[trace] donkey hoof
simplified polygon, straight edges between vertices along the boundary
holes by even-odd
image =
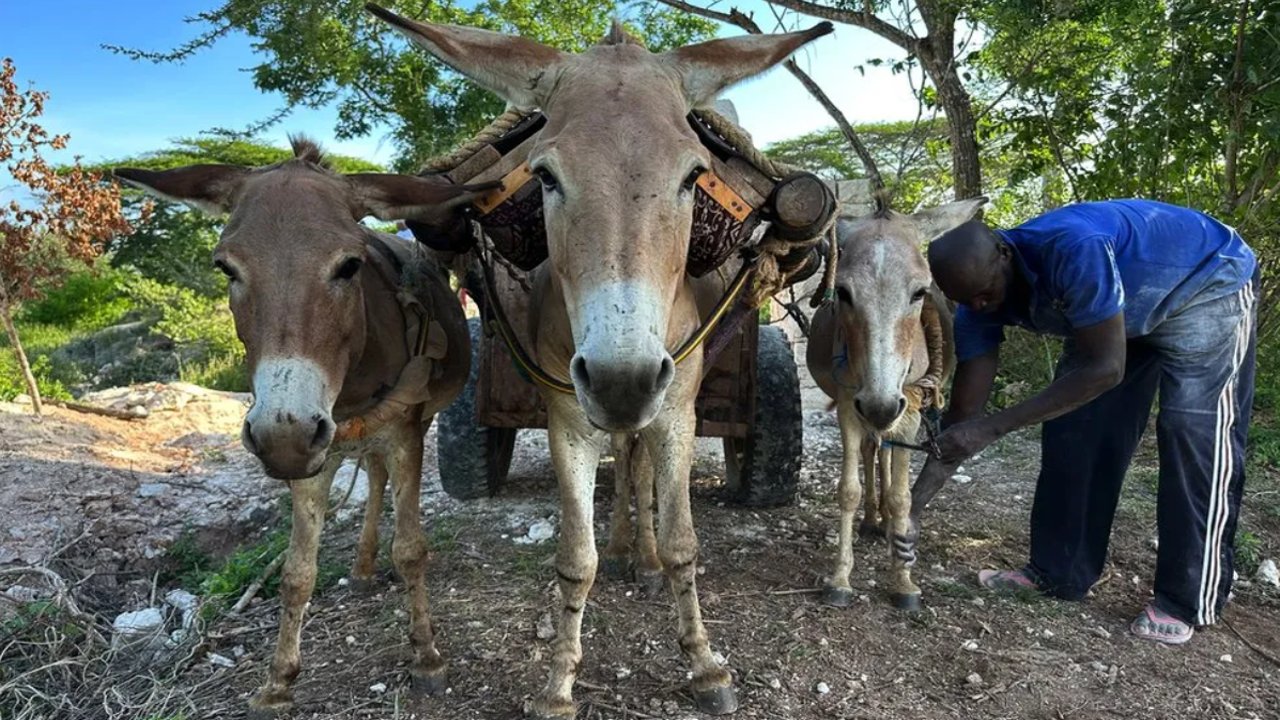
[[[444,692],[448,684],[447,679],[447,666],[441,666],[429,671],[412,671],[410,677],[412,690],[415,694],[423,696],[433,696]]]
[[[666,578],[664,573],[661,570],[651,571],[642,570],[637,572],[637,581],[639,585],[642,596],[648,599],[658,598],[664,592]]]
[[[921,593],[891,593],[891,602],[895,608],[902,611],[911,613],[920,612],[922,608]]]
[[[605,577],[614,581],[625,581],[630,579],[631,572],[629,560],[624,557],[611,557],[605,556],[600,563],[600,567]]]
[[[292,696],[288,693],[268,693],[260,690],[250,699],[246,714],[248,720],[273,720],[291,709],[292,705]]]
[[[828,585],[823,588],[822,599],[823,603],[838,608],[846,608],[851,606],[853,602],[853,593],[852,589]]]
[[[366,578],[354,577],[350,578],[348,587],[353,594],[360,595],[371,595],[376,591],[377,587],[376,579],[372,577]]]
[[[859,537],[865,540],[874,540],[884,538],[885,534],[881,526],[870,522],[864,521],[859,524],[858,531]]]
[[[709,715],[726,715],[735,712],[739,705],[736,693],[732,686],[723,686],[694,691],[694,699],[699,711]]]
[[[532,720],[572,720],[576,714],[576,708],[572,701],[548,699],[543,697],[538,697],[524,705],[524,716]]]

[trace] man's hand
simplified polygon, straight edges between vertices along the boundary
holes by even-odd
[[[952,425],[938,437],[939,459],[945,464],[955,464],[966,460],[990,445],[1001,436],[1000,431],[986,418],[979,418]]]

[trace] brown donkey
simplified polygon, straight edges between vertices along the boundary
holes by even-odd
[[[865,494],[864,533],[881,531],[890,539],[891,563],[889,589],[895,606],[910,610],[919,608],[921,590],[911,581],[910,570],[915,561],[915,536],[910,530],[909,456],[905,448],[880,449],[883,440],[913,443],[921,421],[922,403],[940,390],[954,363],[950,342],[950,316],[945,300],[932,286],[932,278],[920,248],[923,243],[972,218],[987,199],[962,200],[905,216],[882,207],[870,216],[861,219],[843,218],[839,223],[836,298],[815,312],[807,352],[807,365],[817,385],[835,401],[842,435],[843,463],[837,492],[841,511],[836,562],[823,596],[827,604],[849,606],[853,593],[848,579],[852,568],[853,518],[863,491],[858,482],[859,454],[863,463]],[[881,502],[876,502],[875,466],[878,455],[883,482]],[[883,527],[877,527],[876,513],[882,514]]]
[[[659,54],[650,53],[616,25],[602,43],[576,56],[525,39],[472,28],[414,22],[372,5],[368,9],[443,62],[523,109],[539,108],[548,120],[527,160],[542,183],[549,254],[534,292],[534,350],[538,363],[550,374],[573,382],[574,394],[547,391],[549,445],[560,488],[561,534],[556,561],[561,607],[549,679],[527,710],[540,718],[573,717],[572,689],[582,655],[580,627],[598,564],[593,528],[593,490],[598,462],[613,433],[639,433],[653,468],[658,508],[657,552],[678,605],[679,645],[693,672],[693,694],[700,709],[713,714],[731,713],[737,705],[729,670],[714,662],[701,617],[694,581],[697,549],[687,491],[695,426],[694,400],[701,380],[701,351],[677,365],[670,354],[693,333],[701,321],[685,270],[691,234],[695,181],[710,164],[710,156],[686,121],[691,108],[709,106],[721,89],[766,70],[806,43],[831,31],[830,23],[805,32],[712,41]]]
[[[230,305],[252,378],[254,402],[243,424],[242,443],[260,459],[268,475],[287,481],[292,497],[292,533],[281,588],[282,612],[277,646],[266,683],[250,702],[255,711],[275,712],[291,706],[291,686],[300,669],[299,643],[304,611],[314,588],[318,543],[334,474],[345,457],[364,456],[368,463],[369,499],[352,574],[357,583],[372,582],[377,550],[377,529],[386,481],[390,476],[395,514],[393,561],[409,595],[413,681],[427,693],[443,687],[445,665],[434,645],[424,578],[428,551],[420,521],[419,498],[424,434],[435,413],[458,396],[470,368],[469,337],[462,312],[441,270],[416,246],[364,227],[359,221],[369,214],[385,220],[428,216],[475,196],[473,188],[453,187],[418,178],[377,174],[340,175],[328,169],[319,150],[307,140],[294,140],[295,158],[263,168],[199,164],[162,172],[117,168],[115,177],[164,198],[185,201],[205,211],[230,215],[214,253],[214,264],[228,276]]]

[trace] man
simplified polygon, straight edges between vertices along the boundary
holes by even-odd
[[[1075,205],[1055,210],[1011,230],[995,231],[974,220],[940,237],[929,247],[929,261],[937,284],[959,307],[955,321],[958,366],[937,460],[929,460],[912,495],[921,509],[957,464],[1015,429],[1043,422],[1041,467],[1031,516],[1030,561],[1023,569],[980,572],[980,584],[992,590],[1033,589],[1061,599],[1080,600],[1101,575],[1121,484],[1159,389],[1158,553],[1154,599],[1130,626],[1136,636],[1171,644],[1189,641],[1196,627],[1215,623],[1227,599],[1233,578],[1233,543],[1244,477],[1244,451],[1254,381],[1256,255],[1232,229],[1197,211],[1152,201],[1122,200]],[[1006,324],[1067,338],[1054,381],[1031,399],[990,415],[982,415],[998,367],[998,351]]]

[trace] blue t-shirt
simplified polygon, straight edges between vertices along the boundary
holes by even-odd
[[[1256,256],[1233,229],[1198,211],[1149,200],[1117,200],[1073,205],[1054,210],[1010,230],[998,232],[1014,250],[1014,258],[1032,288],[1028,306],[1014,308],[1008,300],[995,314],[980,314],[962,306],[956,311],[955,330],[958,360],[962,362],[992,351],[1004,340],[1003,326],[1018,325],[1038,333],[1066,336],[1123,312],[1127,337],[1143,337],[1176,311],[1235,292],[1250,280],[1256,268]]]

